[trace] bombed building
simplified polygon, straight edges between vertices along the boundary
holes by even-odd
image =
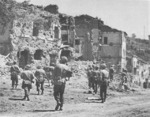
[[[12,20],[8,20],[5,22],[3,21],[6,21],[5,16],[4,18],[5,14],[1,9],[1,13],[0,15],[4,15],[3,17],[0,17],[0,32],[1,54],[5,54],[5,55],[9,53],[14,57],[13,59],[18,61],[19,66],[23,68],[24,68],[25,65],[35,62],[36,60],[40,60],[43,62],[47,62],[48,65],[50,59],[48,54],[51,50],[56,48],[56,50],[59,48],[57,47],[61,45],[61,27],[59,22],[59,18],[57,14],[52,14],[46,11],[40,9],[35,6],[25,6],[22,4],[20,4],[15,6],[15,15],[16,17]],[[42,63],[45,64],[47,63]]]

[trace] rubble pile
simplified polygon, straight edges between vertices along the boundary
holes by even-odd
[[[120,92],[125,91],[132,91],[138,89],[140,87],[137,83],[132,80],[135,79],[133,75],[129,73],[127,75],[127,82],[125,82],[127,83],[123,82],[122,77],[120,72],[119,74],[115,74],[114,76],[114,80],[113,81],[109,83],[109,87],[111,90],[122,91]]]
[[[84,89],[84,90],[88,89],[88,82],[87,71],[88,65],[92,64],[92,62],[90,61],[73,61],[73,60],[69,62],[68,65],[71,69],[72,73],[73,71],[73,76],[74,77],[70,78],[69,82],[69,86],[68,87],[70,86],[75,88],[76,89],[81,89],[79,90]]]
[[[89,65],[92,65],[92,61],[72,61],[68,63],[69,66],[75,75],[76,76],[82,76],[87,77],[87,72],[86,71]]]
[[[8,61],[10,64],[11,60],[7,57],[9,56],[6,56],[0,55],[0,63],[1,61],[0,66],[0,76],[4,76],[9,74],[10,68],[11,67],[7,65]]]

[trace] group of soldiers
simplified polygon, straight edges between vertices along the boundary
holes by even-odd
[[[115,71],[114,70],[114,66],[112,65],[108,71],[107,68],[107,67],[105,63],[102,63],[99,67],[98,64],[94,64],[90,65],[89,66],[87,70],[87,74],[89,83],[88,82],[89,88],[89,93],[90,93],[94,92],[92,93],[96,94],[98,90],[98,87],[100,87],[100,97],[102,101],[103,104],[106,100],[107,88],[109,84],[109,82],[113,80],[113,76]]]
[[[67,57],[63,56],[54,66],[50,67],[52,71],[50,71],[49,72],[48,67],[37,66],[37,68],[34,72],[30,70],[30,66],[28,65],[25,67],[23,71],[20,71],[20,69],[17,65],[15,61],[13,64],[10,70],[11,74],[12,86],[13,89],[16,89],[18,85],[18,76],[20,76],[22,80],[22,89],[24,89],[24,96],[23,100],[27,100],[26,99],[29,101],[30,100],[29,95],[30,95],[30,91],[32,88],[32,83],[36,82],[36,86],[38,94],[39,96],[39,94],[43,95],[44,93],[44,85],[45,79],[51,79],[51,81],[54,86],[53,85],[54,93],[54,99],[55,99],[57,104],[56,105],[55,110],[61,110],[63,109],[64,97],[63,98],[65,87],[66,81],[72,76],[72,72],[69,69],[67,65],[66,65],[68,60]],[[56,59],[58,59],[57,56]]]
[[[29,95],[30,95],[30,91],[32,88],[32,83],[37,82],[35,83],[38,95],[43,95],[44,93],[44,85],[45,79],[51,79],[51,83],[53,84],[53,88],[54,92],[53,94],[56,101],[56,105],[55,110],[61,110],[63,109],[64,97],[63,97],[65,89],[66,81],[69,80],[72,75],[72,73],[67,65],[68,60],[67,57],[63,56],[59,61],[57,57],[56,58],[56,63],[52,66],[45,67],[39,66],[38,65],[36,69],[33,73],[28,65],[22,70],[24,71],[20,71],[20,69],[16,64],[16,62],[12,65],[10,70],[11,74],[12,86],[13,89],[17,88],[18,84],[18,76],[20,76],[22,80],[22,89],[24,89],[24,96],[23,100],[30,100]],[[87,74],[89,82],[88,84],[90,89],[93,89],[93,93],[96,94],[98,90],[98,87],[100,87],[100,96],[102,100],[102,103],[106,101],[107,88],[109,84],[109,82],[113,80],[114,69],[112,65],[108,71],[105,63],[104,63],[99,66],[96,64],[90,65],[87,70]]]

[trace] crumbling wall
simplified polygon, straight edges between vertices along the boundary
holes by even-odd
[[[68,16],[64,14],[59,14],[59,17],[61,26],[61,30],[62,34],[61,32],[62,42],[64,44],[68,44],[72,46],[74,45],[74,40],[76,35],[75,30],[75,20],[72,16]]]
[[[120,63],[118,62],[121,61],[120,48],[121,50],[120,46],[112,46],[106,45],[105,47],[104,45],[100,47],[102,48],[99,50],[100,54],[99,55],[101,59],[107,62],[111,62],[109,63],[114,64],[116,65]]]
[[[121,37],[121,60],[122,58],[121,62],[121,66],[122,70],[124,68],[126,68],[127,61],[126,60],[126,50],[127,52],[126,45],[126,38],[123,32],[120,33]]]
[[[4,55],[8,55],[9,53],[13,51],[13,48],[10,42],[6,43],[1,43],[0,46],[0,54]]]
[[[99,41],[101,34],[99,29],[92,29],[92,33],[91,34],[93,43],[99,43]]]
[[[85,38],[84,39],[82,47],[82,51],[84,60],[88,60],[92,61],[93,59],[92,45],[91,42],[90,35],[91,34],[87,33]]]
[[[53,15],[45,11],[41,11],[41,10],[33,6],[31,6],[35,8],[30,9],[30,7],[27,9],[23,7],[19,7],[16,9],[17,17],[13,22],[12,34],[10,36],[13,45],[14,55],[16,56],[18,55],[17,60],[18,58],[19,66],[23,68],[28,64],[34,63],[37,64],[43,64],[43,65],[48,63],[50,58],[43,54],[47,53],[47,54],[53,49],[55,45],[59,46],[61,37],[59,36],[61,35],[60,26],[59,20],[57,15]],[[42,54],[40,58],[40,59],[34,56],[36,54],[37,50],[42,50],[43,53]]]
[[[9,36],[11,32],[10,31],[12,30],[10,30],[12,27],[12,22],[11,21],[7,23],[9,24],[4,24],[1,18],[3,17],[0,17],[0,54],[5,55],[6,55],[12,51],[12,48]]]

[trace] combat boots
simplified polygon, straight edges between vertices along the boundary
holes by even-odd
[[[55,108],[55,110],[58,110],[61,104],[60,102],[57,102],[57,104]]]

